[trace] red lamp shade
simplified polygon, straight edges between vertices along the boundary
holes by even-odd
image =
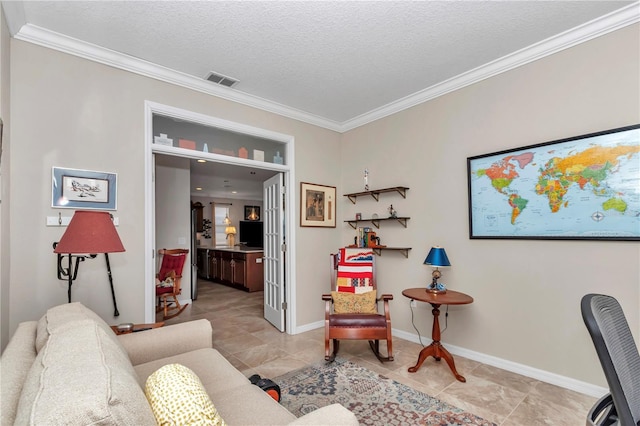
[[[102,211],[76,211],[60,241],[54,249],[54,253],[63,254],[83,253],[90,254],[120,252],[126,251],[112,221],[110,213]]]

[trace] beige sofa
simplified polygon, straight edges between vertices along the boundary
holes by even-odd
[[[313,424],[358,425],[355,415],[339,404],[323,407],[298,419],[239,372],[217,351],[212,348],[212,327],[208,320],[193,321],[140,332],[116,336],[108,325],[94,313],[79,303],[72,303],[51,308],[40,320],[21,323],[11,339],[0,360],[0,425],[20,424],[151,425],[157,423],[144,391],[147,377],[164,365],[176,363],[186,366],[196,373],[219,414],[229,425],[309,425]]]

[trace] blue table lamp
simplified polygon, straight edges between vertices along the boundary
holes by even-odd
[[[434,271],[432,273],[432,282],[427,286],[427,291],[434,293],[446,293],[446,286],[442,283],[438,283],[437,280],[441,277],[441,273],[438,268],[451,266],[450,262],[443,247],[436,246],[432,247],[423,264],[435,267]]]

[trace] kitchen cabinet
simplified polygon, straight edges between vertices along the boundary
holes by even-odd
[[[204,223],[203,218],[203,214],[204,206],[199,202],[192,202],[191,205],[191,209],[196,212],[195,213],[195,220],[196,232],[203,232],[204,228],[203,225]]]
[[[256,291],[262,291],[264,286],[263,251],[259,250],[225,249],[209,249],[208,263],[208,279],[223,284],[228,285],[251,292]]]
[[[209,250],[209,257],[208,259],[209,263],[209,274],[208,279],[215,281],[219,281],[221,277],[221,252],[214,250]]]

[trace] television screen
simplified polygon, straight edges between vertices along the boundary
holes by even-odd
[[[257,221],[239,221],[239,241],[244,244],[248,247],[256,247],[263,248],[263,222]]]

